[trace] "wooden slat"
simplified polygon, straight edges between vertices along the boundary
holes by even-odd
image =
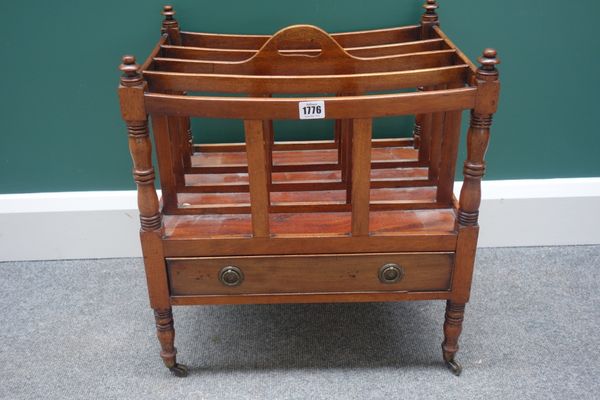
[[[161,36],[161,37],[149,55],[141,66],[140,65],[139,71],[144,71],[148,69],[151,65],[155,57],[161,56],[162,55],[163,46],[167,41],[167,37],[165,36]]]
[[[275,183],[271,184],[271,191],[278,192],[310,191],[323,190],[340,190],[346,188],[346,184],[342,182],[330,181],[325,182],[311,181],[309,182]],[[230,193],[249,192],[249,184],[237,184],[223,183],[225,184],[205,185],[185,186],[177,188],[178,193]],[[372,180],[370,188],[394,188],[425,187],[432,186],[434,181],[426,179],[414,179],[408,180],[392,179],[386,180]]]
[[[454,49],[456,52],[457,57],[461,60],[461,63],[468,65],[471,72],[471,76],[474,78],[478,68],[450,39],[442,30],[439,26],[433,26],[433,32],[440,38],[445,42],[448,47]]]
[[[271,172],[319,171],[329,171],[335,169],[337,164],[335,163],[309,163],[305,164],[279,165],[274,165]],[[242,173],[247,172],[247,165],[227,165],[225,166],[216,166],[196,167],[192,167],[186,172],[192,174],[233,173]],[[410,167],[415,165],[406,165]]]
[[[413,179],[409,180],[393,179],[386,180],[371,180],[371,188],[394,188],[423,187],[427,187],[433,185],[433,181],[426,179]]]
[[[326,108],[326,118],[331,119],[366,118],[416,114],[424,111],[435,112],[468,109],[474,108],[477,89],[472,87],[455,89],[417,93],[408,93],[328,98],[270,98],[266,99],[246,98],[181,96],[151,93],[145,93],[145,103],[146,109],[149,113],[200,117],[242,119],[299,119],[298,101],[315,101],[324,100]]]
[[[340,120],[339,119],[340,141],[338,154],[338,158],[341,171],[341,181],[348,184],[348,190],[351,191],[351,183],[352,175],[351,177],[352,145],[352,121],[348,119]]]
[[[416,25],[411,26],[407,26],[381,29],[339,33],[335,33],[331,35],[342,47],[350,47],[365,46],[412,41],[418,40],[419,38],[420,26]]]
[[[257,50],[222,49],[208,48],[204,47],[176,46],[166,45],[162,47],[162,56],[166,58],[170,58],[212,61],[244,61],[256,54]],[[306,53],[314,52],[316,50],[305,50]]]
[[[249,189],[250,193],[253,233],[253,237],[269,237],[269,198],[267,168],[266,164],[267,160],[265,149],[266,134],[263,128],[263,120],[244,120],[246,144],[248,159]]]
[[[169,211],[166,215],[180,216],[191,215],[221,215],[225,214],[229,215],[240,214],[246,215],[247,214],[251,214],[251,209],[250,204],[239,204],[235,205],[227,204],[211,204],[207,205],[187,206],[180,206],[179,208]]]
[[[177,207],[176,182],[173,167],[173,161],[171,151],[171,145],[169,137],[168,117],[161,115],[151,115],[153,137],[155,144],[159,169],[160,182],[162,193],[163,211],[167,212]]]
[[[285,76],[306,75],[353,74],[400,71],[435,68],[454,65],[456,51],[452,49],[448,49],[371,58],[363,58],[348,56],[343,63],[337,57],[324,58],[317,63],[307,61],[307,56],[289,56],[267,63],[254,57],[244,62],[183,59],[156,57],[152,65],[157,71],[202,74],[268,75],[280,75]]]
[[[346,204],[345,190],[324,188],[311,190],[307,187],[307,190],[285,191],[274,191],[270,193],[270,203],[282,205],[289,204]],[[393,188],[373,188],[370,192],[370,203],[387,203],[391,204],[406,203],[427,203],[436,201],[436,186],[416,186]],[[178,192],[179,203],[186,204],[186,208],[201,207],[213,207],[223,205],[249,205],[251,195],[247,192],[225,192],[191,193]]]
[[[162,45],[162,57],[168,58],[191,59],[225,61],[243,61],[248,59],[256,54],[258,50],[217,49],[213,48],[184,46]],[[346,51],[353,56],[362,57],[376,57],[445,49],[446,45],[444,39],[429,39],[409,42],[346,48]],[[315,55],[320,53],[321,49],[304,49],[288,50],[284,49],[279,51],[284,54],[296,54]],[[152,56],[156,57],[158,53]]]
[[[425,167],[429,165],[425,162],[416,161],[410,160],[386,161],[376,161],[371,162],[371,169],[378,169],[401,168],[406,168]]]
[[[252,50],[259,49],[272,35],[247,35],[221,34],[181,31],[182,45],[187,46],[216,48],[223,49],[248,49]]]
[[[273,120],[264,120],[263,123],[263,127],[265,139],[264,146],[265,144],[265,150],[266,162],[265,160],[266,168],[266,172],[268,185],[270,186],[272,182],[273,153],[274,131]]]
[[[274,204],[269,207],[269,212],[273,213],[282,214],[315,213],[335,213],[348,212],[352,211],[352,204],[333,204],[311,203],[304,202],[296,204]],[[195,215],[231,215],[238,214],[243,215],[251,213],[251,206],[248,204],[229,205],[231,204],[211,204],[209,205],[181,207],[177,209],[169,211],[168,215],[178,216]],[[447,206],[433,202],[379,202],[368,205],[368,211],[389,211],[412,210],[427,210],[448,208]]]
[[[341,46],[346,47],[366,46],[390,43],[394,43],[419,40],[420,26],[405,26],[401,27],[351,32],[335,33],[331,35]],[[181,31],[182,44],[185,46],[206,47],[224,49],[243,49],[256,50],[264,45],[271,35],[239,35],[223,34],[201,33]]]
[[[433,39],[429,40],[423,40],[400,43],[388,44],[371,46],[355,47],[345,49],[352,55],[358,57],[376,57],[414,53],[447,49],[445,42],[441,39]]]
[[[318,140],[313,141],[281,141],[273,143],[273,151],[302,150],[335,149],[336,145],[334,141],[330,140]],[[245,152],[245,143],[217,143],[215,144],[194,144],[194,151],[202,153],[219,152]]]
[[[275,191],[270,193],[271,213],[283,212],[288,213],[342,212],[351,211],[351,205],[346,203],[345,190],[323,187],[318,190],[317,184],[312,188],[308,185],[303,190],[291,191]],[[250,212],[250,194],[246,192],[224,192],[194,193],[179,192],[178,199],[182,207],[172,214],[182,215],[189,214],[237,214]],[[427,186],[409,186],[394,188],[371,188],[370,193],[370,201],[369,210],[390,210],[447,208],[447,205],[441,206],[436,203],[436,187]]]
[[[438,179],[440,168],[440,163],[442,156],[442,138],[444,126],[444,119],[445,113],[440,112],[432,114],[432,124],[430,146],[430,158],[429,179],[434,180]]]
[[[205,144],[194,144],[193,149],[194,153],[230,152],[245,152],[245,143],[207,143]]]
[[[337,93],[351,89],[355,92],[381,91],[435,85],[456,82],[466,82],[468,70],[467,65],[453,65],[404,71],[384,72],[377,73],[294,76],[271,76],[208,74],[156,71],[147,71],[143,73],[152,91],[172,90],[218,92],[223,93],[250,93],[258,88],[271,93]]]
[[[275,205],[271,206],[270,211],[273,213],[278,213],[282,214],[287,213],[312,213],[335,212],[349,212],[353,209],[351,204],[309,204],[303,203],[301,204],[295,204]],[[447,208],[447,206],[432,202],[399,203],[383,202],[381,203],[374,203],[369,205],[369,211],[387,211],[410,210],[426,210]]]
[[[421,134],[419,150],[419,161],[425,163],[429,164],[431,156],[432,137],[433,123],[433,114],[429,112],[418,115],[421,126]],[[433,91],[438,85],[427,85],[419,89],[419,90],[423,92],[428,91]]]
[[[274,151],[305,150],[328,149],[333,149],[337,148],[336,143],[332,140],[315,140],[313,141],[283,141],[275,142],[273,147]],[[199,152],[203,153],[210,152],[241,152],[245,151],[245,143],[216,143],[214,144],[193,144],[194,152]],[[409,147],[413,145],[413,138],[399,138],[393,139],[386,138],[382,139],[372,139],[372,148],[393,147]]]
[[[432,113],[424,113],[419,115],[419,121],[421,124],[421,136],[419,146],[419,161],[428,165],[429,165],[431,142],[432,118]]]
[[[273,146],[273,151],[305,150],[332,149],[336,148],[335,142],[331,140],[319,140],[317,141],[276,141]]]
[[[460,140],[461,119],[462,115],[462,111],[455,111],[446,113],[444,124],[444,129],[442,147],[442,157],[440,165],[439,174],[437,196],[437,201],[443,204],[451,204],[453,199],[453,191],[458,148]]]
[[[331,171],[336,169],[337,165],[336,163],[317,163],[309,164],[277,165],[272,166],[272,172],[295,172],[318,171]],[[247,165],[227,165],[225,166],[192,167],[185,173],[194,174],[203,174],[236,173],[243,173],[247,172]],[[405,161],[402,160],[398,161],[373,161],[370,168],[375,169],[406,168],[425,167],[429,165],[427,162],[413,161]]]
[[[402,202],[394,203],[379,202],[375,203],[371,203],[369,208],[370,212],[392,211],[403,210],[429,210],[442,209],[448,207],[444,205],[441,205],[435,202],[428,203],[424,202],[420,203],[400,203]]]
[[[406,137],[404,138],[392,138],[372,139],[372,148],[391,147],[412,147],[414,142],[412,137]]]
[[[191,136],[191,122],[189,117],[182,117],[181,119],[183,139],[183,145],[182,152],[184,170],[191,167],[191,157],[193,154],[193,139]]]
[[[177,188],[178,193],[232,193],[249,192],[249,185],[241,183],[224,183],[220,184],[216,184],[208,185],[206,184],[189,186],[189,185]],[[220,175],[219,173],[214,175]]]
[[[184,155],[183,146],[183,137],[181,129],[182,118],[173,116],[168,116],[167,119],[169,134],[169,148],[171,152],[171,166],[177,187],[184,185],[184,166],[183,159]]]
[[[372,119],[354,119],[352,122],[352,184],[351,188],[352,220],[352,236],[364,236],[369,234],[370,173],[371,157]]]
[[[341,182],[329,181],[331,182],[312,182],[278,183],[274,183],[270,185],[271,191],[282,192],[307,191],[326,190],[340,190],[345,188],[345,185]],[[221,184],[219,185],[182,186],[177,189],[179,193],[232,193],[249,192],[249,184]]]
[[[428,173],[427,168],[395,168],[391,169],[371,169],[371,179],[372,183],[383,182],[415,182],[415,186],[419,182],[427,180]],[[273,173],[273,182],[279,184],[307,183],[312,182],[340,182],[341,171],[337,170],[325,171],[299,172],[298,171]],[[248,184],[248,177],[246,173],[231,173],[227,174],[209,174],[195,175],[187,174],[185,182],[187,186],[233,185]]]

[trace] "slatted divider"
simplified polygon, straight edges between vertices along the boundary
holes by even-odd
[[[433,181],[437,182],[439,174],[442,148],[443,132],[445,113],[440,112],[432,114],[430,146],[429,169],[429,179]]]
[[[245,120],[244,125],[245,131],[246,149],[248,157],[248,169],[250,198],[252,221],[252,229],[254,237],[269,237],[269,203],[270,205],[268,171],[267,162],[268,158],[266,152],[268,138],[267,133],[264,129],[264,121],[260,120]]]
[[[258,50],[221,49],[213,48],[184,46],[162,45],[160,49],[162,50],[162,56],[166,58],[213,61],[244,61],[250,58],[256,54]],[[354,56],[361,57],[377,57],[440,50],[449,49],[443,39],[431,39],[408,42],[344,48],[348,53]],[[297,49],[295,50],[280,50],[284,54],[294,54],[315,55],[319,53],[320,49]]]
[[[422,38],[420,36],[421,27],[418,25],[401,27],[382,29],[353,32],[335,33],[331,35],[341,46],[348,47],[371,46],[416,41]],[[184,46],[219,49],[246,50],[257,50],[264,45],[271,36],[269,35],[243,35],[200,33],[195,32],[181,31],[180,34],[183,47]],[[304,43],[299,49],[307,48]]]
[[[352,179],[348,189],[351,193],[352,217],[352,236],[366,236],[369,232],[370,181],[371,151],[372,127],[372,119],[355,119],[351,121],[352,125],[352,146],[351,175]]]
[[[169,136],[169,129],[168,122],[169,118],[165,115],[159,114],[152,114],[151,117],[153,137],[156,149],[162,193],[163,211],[167,213],[172,212],[177,209],[178,204],[175,171],[173,164],[171,148],[172,146]]]
[[[187,139],[186,135],[183,130],[183,118],[175,116],[167,116],[167,125],[168,127],[171,153],[172,166],[175,179],[175,183],[178,190],[185,186],[185,162],[184,160],[189,158],[185,149],[185,143]]]
[[[329,43],[327,34],[313,27],[296,27],[281,34],[292,39],[281,52],[274,51],[273,37],[223,37],[182,34],[181,46],[161,41],[143,72],[149,88],[145,103],[153,116],[163,188],[163,206],[166,214],[251,214],[253,237],[270,237],[269,215],[276,213],[344,212],[351,214],[351,234],[358,236],[369,235],[369,213],[373,211],[446,208],[453,200],[454,163],[460,130],[460,109],[473,107],[475,89],[464,87],[471,69],[443,37],[418,38],[415,28],[382,30],[366,39],[354,34],[344,35],[338,44]],[[297,101],[312,99],[274,97],[270,94],[325,93],[333,96],[322,98],[327,104],[327,117],[336,120],[333,140],[290,142],[274,142],[273,119],[297,119]],[[189,117],[244,119],[245,143],[194,144],[189,141]],[[372,140],[373,117],[418,114],[419,137]],[[302,47],[297,39],[306,29],[322,49]],[[208,92],[244,94],[248,97],[185,96],[186,92]],[[325,52],[324,60],[309,67],[298,54],[309,55]],[[359,95],[363,93],[421,88],[426,91],[380,95]],[[327,57],[345,57],[341,67],[328,64]],[[191,38],[207,42],[189,47]],[[243,48],[218,47],[222,45],[235,45]],[[272,58],[267,69],[262,64]],[[200,177],[212,177],[204,182]]]
[[[453,111],[451,112],[446,112],[444,117],[443,140],[441,150],[442,157],[440,161],[437,191],[437,201],[441,204],[450,205],[453,201],[454,180],[456,168],[456,162],[460,137],[462,111]]]

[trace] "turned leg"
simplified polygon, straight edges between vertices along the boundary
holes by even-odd
[[[175,334],[172,312],[170,308],[162,310],[155,309],[154,312],[156,322],[157,334],[161,347],[160,355],[162,358],[165,365],[175,376],[182,377],[187,376],[188,372],[186,365],[176,363],[176,355],[177,351],[174,345]]]
[[[464,314],[465,304],[453,302],[449,300],[446,307],[444,329],[444,340],[442,344],[443,356],[445,362],[449,369],[457,376],[461,375],[462,369],[459,363],[455,359],[455,355],[459,349],[458,342],[460,334],[462,330],[462,325]]]

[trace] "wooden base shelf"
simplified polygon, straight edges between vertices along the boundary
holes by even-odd
[[[455,224],[455,209],[433,209],[431,210],[383,211],[370,213],[370,236],[396,236],[401,237],[411,235],[456,235]],[[252,238],[252,221],[251,214],[208,214],[204,215],[170,215],[164,217],[164,240],[187,240],[225,238]],[[351,212],[332,212],[330,213],[300,213],[270,214],[271,237],[286,237],[291,240],[312,235],[316,237],[349,237],[351,230]]]
[[[478,219],[485,154],[499,94],[498,59],[495,50],[486,48],[476,67],[439,28],[436,0],[428,0],[419,25],[394,28],[330,34],[312,25],[294,25],[271,35],[228,35],[180,31],[172,6],[164,6],[161,38],[142,66],[131,56],[123,57],[119,93],[123,118],[127,126],[141,221],[141,240],[151,306],[154,311],[163,362],[176,376],[186,376],[187,368],[176,362],[172,305],[241,304],[439,300],[447,301],[442,349],[443,361],[457,375],[462,371],[455,358],[466,303],[469,299],[479,227]],[[244,143],[193,143],[204,132],[192,132],[193,118],[223,118],[243,121]],[[331,119],[333,140],[282,141],[275,120]],[[373,119],[394,116],[414,116],[414,131],[408,137],[373,139]],[[462,119],[465,109],[471,113],[460,198],[453,194]],[[153,149],[156,154],[162,198],[156,194]]]

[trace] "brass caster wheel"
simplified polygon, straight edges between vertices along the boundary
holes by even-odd
[[[186,366],[182,364],[174,364],[176,365],[168,369],[172,372],[172,374],[178,377],[186,377],[188,374],[188,370]]]
[[[445,361],[446,365],[455,376],[460,376],[462,371],[462,367],[456,360],[452,359],[453,360]]]

